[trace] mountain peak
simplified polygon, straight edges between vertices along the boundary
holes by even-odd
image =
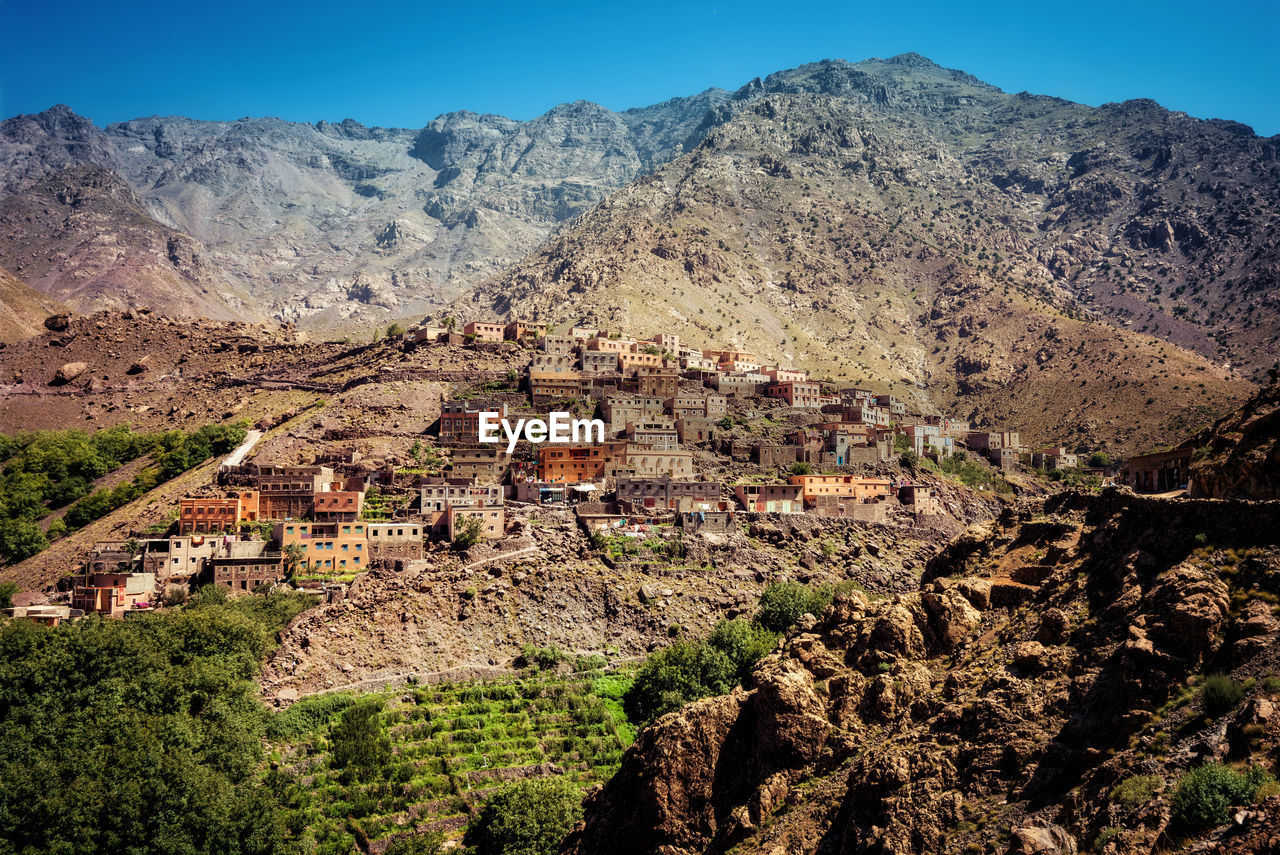
[[[918,53],[914,52],[907,52],[889,58],[884,60],[884,64],[923,68],[942,68],[938,64]]]

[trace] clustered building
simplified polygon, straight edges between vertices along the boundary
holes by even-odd
[[[223,490],[180,499],[174,535],[99,543],[72,582],[69,605],[17,604],[12,613],[49,624],[91,613],[113,616],[152,609],[159,592],[207,581],[239,594],[282,581],[346,581],[380,563],[421,559],[431,538],[454,540],[465,529],[481,539],[501,539],[506,529],[506,503],[576,503],[580,522],[593,531],[659,515],[697,529],[724,531],[737,513],[802,514],[883,522],[891,499],[917,513],[938,512],[939,499],[931,487],[858,474],[850,468],[877,464],[905,451],[941,459],[965,448],[1004,469],[1019,464],[1055,469],[1079,464],[1063,447],[1030,451],[1013,431],[974,430],[962,419],[910,413],[905,400],[859,388],[832,389],[797,369],[768,364],[746,351],[695,349],[668,333],[638,341],[614,331],[577,327],[560,336],[533,322],[473,322],[457,332],[451,327],[422,327],[407,334],[416,343],[515,342],[533,351],[525,376],[530,402],[536,409],[559,403],[578,412],[593,408],[607,429],[603,443],[542,444],[511,456],[504,445],[478,443],[480,413],[510,416],[510,400],[444,399],[437,436],[450,461],[444,476],[416,475],[406,489],[414,499],[391,520],[370,511],[371,483],[396,484],[401,476],[393,471],[370,472],[355,452],[325,455],[311,465],[239,464],[219,470],[228,482]],[[786,438],[748,442],[729,438],[731,402],[754,396],[783,402],[795,411],[800,428]],[[697,454],[718,453],[735,461],[750,461],[788,475],[729,484],[698,478]]]

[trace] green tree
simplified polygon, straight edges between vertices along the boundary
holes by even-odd
[[[778,635],[748,621],[741,619],[721,620],[715,627],[708,639],[707,643],[724,654],[728,658],[736,680],[745,685],[749,678],[755,664],[777,645]]]
[[[647,723],[692,701],[707,696],[727,693],[737,682],[737,669],[734,662],[722,651],[704,642],[680,640],[670,646],[651,655],[640,668],[631,687],[624,696],[624,709],[629,719],[638,724]]]
[[[455,531],[451,546],[457,551],[465,551],[479,542],[483,534],[483,525],[479,517],[463,516],[455,524]]]
[[[469,826],[464,838],[464,845],[475,847],[476,855],[556,855],[564,837],[582,817],[581,793],[564,777],[520,780],[503,788],[486,803]]]
[[[812,471],[812,467],[809,463],[801,461],[794,464],[791,469],[791,474],[799,476],[809,475]]]
[[[48,547],[49,541],[39,525],[26,519],[0,520],[0,557],[11,562],[21,561],[38,553]]]
[[[811,588],[794,580],[769,585],[761,596],[755,622],[770,632],[784,633],[796,624],[805,613],[820,615],[832,600],[833,592],[829,587]]]
[[[300,543],[288,543],[282,547],[282,557],[286,579],[292,580],[294,576],[304,560],[306,555],[306,548]]]
[[[355,704],[344,711],[341,721],[330,734],[332,766],[341,770],[344,783],[368,780],[376,776],[391,759],[391,743],[382,720],[383,701],[378,697]]]
[[[13,596],[19,592],[20,588],[16,583],[10,582],[0,583],[0,609],[7,609],[13,607]]]

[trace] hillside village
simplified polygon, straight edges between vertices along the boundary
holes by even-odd
[[[282,582],[323,590],[341,589],[371,567],[403,566],[447,545],[462,552],[484,541],[498,543],[522,526],[507,511],[537,506],[571,507],[580,528],[593,536],[639,537],[660,527],[725,532],[760,516],[797,514],[883,525],[892,513],[925,516],[946,513],[945,500],[928,479],[904,477],[899,461],[981,465],[988,481],[977,488],[1014,490],[1003,476],[1032,469],[1048,472],[1081,471],[1078,454],[1061,447],[1031,450],[1014,430],[978,430],[962,419],[909,412],[905,401],[861,388],[835,388],[792,368],[766,364],[747,351],[694,349],[668,333],[633,339],[615,331],[575,327],[559,335],[542,324],[470,322],[461,328],[422,326],[396,335],[402,348],[517,346],[528,361],[518,385],[488,394],[462,383],[440,403],[439,423],[411,451],[424,465],[400,469],[365,459],[354,449],[318,454],[309,466],[251,459],[261,432],[250,431],[243,445],[224,460],[207,489],[181,499],[169,530],[99,542],[56,591],[20,593],[11,614],[51,624],[91,613],[116,616],[178,602],[197,585],[212,583],[242,594]],[[544,415],[557,408],[599,418],[606,428],[604,442],[536,445],[522,439],[510,455],[503,444],[478,443],[480,413]],[[760,419],[743,414],[752,403],[773,406]],[[1092,474],[1111,481],[1116,470],[1103,467]]]

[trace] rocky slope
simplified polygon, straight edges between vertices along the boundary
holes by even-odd
[[[754,81],[708,115],[706,134],[697,148],[610,199],[535,256],[473,298],[478,311],[539,312],[547,318],[669,324],[700,340],[718,331],[776,357],[841,366],[848,377],[867,370],[921,379],[931,342],[930,320],[956,319],[955,302],[966,292],[1009,288],[1078,316],[1157,336],[1219,362],[1239,363],[1252,372],[1271,365],[1280,335],[1276,283],[1280,249],[1273,219],[1280,199],[1280,140],[1259,138],[1237,123],[1194,120],[1145,100],[1091,108],[1053,98],[1007,93],[912,54],[883,61],[817,63]]]
[[[908,56],[896,62],[823,63],[772,76],[738,92],[696,149],[606,200],[543,250],[457,306],[465,314],[534,315],[551,322],[584,320],[627,329],[669,329],[702,346],[723,342],[783,363],[799,363],[842,382],[896,389],[989,424],[1020,423],[1039,441],[1110,443],[1125,453],[1172,441],[1248,396],[1243,376],[1257,376],[1273,361],[1280,332],[1274,273],[1277,245],[1270,218],[1278,200],[1276,141],[1259,139],[1234,126],[1188,119],[1145,102],[1090,108],[1053,99],[1004,94],[965,75]],[[1175,209],[1205,239],[1156,241],[1146,230],[1151,217]]]
[[[82,312],[143,306],[168,315],[245,321],[257,313],[245,294],[227,282],[197,241],[148,217],[135,194],[117,174],[99,165],[76,165],[48,175],[23,190],[0,199],[0,259],[34,289]]]
[[[1089,849],[1105,832],[1099,852],[1148,853],[1164,846],[1171,790],[1178,775],[1206,759],[1275,762],[1280,725],[1271,684],[1245,683],[1247,698],[1224,713],[1210,713],[1189,685],[1198,674],[1221,670],[1242,681],[1274,675],[1280,658],[1274,603],[1280,558],[1280,504],[1156,500],[1112,490],[1097,496],[1065,493],[1009,513],[955,542],[930,563],[919,592],[885,598],[852,594],[805,623],[756,668],[749,689],[701,701],[660,719],[642,732],[614,778],[588,800],[586,819],[565,844],[570,853],[754,853],[1074,852]],[[1139,775],[1153,776],[1153,796],[1126,803],[1111,795],[1117,784]]]
[[[459,556],[439,545],[425,561],[407,562],[401,570],[374,570],[357,580],[347,597],[304,614],[284,633],[282,645],[267,663],[263,678],[265,697],[288,699],[311,692],[417,674],[509,667],[524,643],[589,654],[612,649],[614,657],[632,658],[669,641],[672,634],[706,635],[718,619],[751,612],[764,585],[787,578],[827,585],[850,579],[878,594],[912,589],[925,563],[971,520],[989,518],[1001,505],[953,484],[939,485],[958,514],[921,517],[897,510],[889,525],[741,514],[741,529],[728,534],[702,533],[682,537],[685,555],[677,560],[658,555],[608,557],[595,548],[568,510],[508,507],[516,528],[500,543]]]

